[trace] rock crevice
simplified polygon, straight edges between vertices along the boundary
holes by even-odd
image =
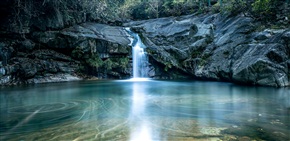
[[[103,79],[110,78],[119,79],[132,77],[132,66],[130,40],[130,36],[127,32],[124,27],[130,27],[132,31],[137,32],[143,42],[147,46],[146,50],[149,56],[150,69],[149,76],[153,78],[169,79],[190,78],[233,82],[243,84],[281,87],[290,85],[290,60],[290,29],[266,29],[259,31],[261,24],[257,23],[251,18],[240,15],[232,17],[219,14],[191,15],[179,17],[171,17],[124,23],[122,27],[105,25],[96,23],[85,23],[65,28],[60,30],[48,31],[32,31],[23,35],[14,35],[7,33],[1,33],[0,44],[0,84],[37,83],[75,80],[78,78],[83,78],[82,74],[95,76]]]
[[[199,79],[205,79],[223,81],[228,81],[242,84],[253,85],[274,86],[278,87],[290,85],[289,80],[289,35],[290,29],[283,29],[279,30],[271,29],[266,29],[262,31],[257,31],[260,24],[254,22],[251,18],[240,15],[233,17],[228,17],[224,15],[216,14],[215,15],[185,16],[178,19],[174,17],[136,22],[127,23],[126,26],[131,26],[144,37],[143,39],[148,48],[149,55],[158,62],[167,65],[169,64],[188,75]]]

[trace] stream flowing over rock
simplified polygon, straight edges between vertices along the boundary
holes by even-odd
[[[146,51],[149,57],[149,77],[159,79],[196,79],[226,81],[250,85],[277,86],[275,87],[289,86],[290,74],[290,29],[271,29],[259,30],[261,24],[254,22],[251,18],[240,15],[234,17],[218,14],[209,14],[205,15],[191,15],[180,17],[171,17],[124,23],[122,27],[93,23],[85,23],[65,28],[60,30],[40,31],[30,31],[24,34],[18,34],[6,32],[0,32],[0,85],[24,83],[36,83],[66,81],[77,80],[81,79],[88,75],[103,79],[122,79],[132,77],[132,56],[130,44],[130,35],[126,32],[125,27],[130,27],[131,30],[139,34],[142,41],[147,46]]]
[[[139,33],[142,38],[144,43],[147,47],[150,56],[157,62],[162,64],[166,67],[175,68],[194,78],[208,80],[228,81],[242,84],[253,85],[276,86],[276,87],[285,86],[289,86],[290,69],[289,60],[290,52],[289,39],[290,29],[285,29],[279,30],[269,29],[258,31],[260,25],[254,22],[251,18],[241,15],[233,17],[217,14],[214,15],[202,15],[200,16],[192,15],[181,17],[174,17],[127,23],[125,26],[129,26]],[[170,72],[168,78],[178,78],[180,73],[174,75]]]

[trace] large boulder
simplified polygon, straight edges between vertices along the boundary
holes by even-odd
[[[186,69],[182,64],[185,60],[194,56],[191,52],[196,52],[199,57],[201,51],[203,51],[208,44],[213,41],[213,28],[214,28],[212,24],[202,24],[195,18],[191,15],[192,16],[163,18],[144,21],[126,23],[124,26],[132,27],[132,30],[140,34],[141,38],[147,47],[147,51],[150,56],[159,63],[152,62],[152,64],[158,64],[154,66],[156,67],[160,66],[165,68],[163,69],[156,69],[157,74],[163,73],[163,75],[171,76],[169,78],[182,78],[187,74],[183,74]],[[182,71],[177,74],[182,74],[182,76],[176,75],[172,75],[171,67],[177,68]],[[156,78],[163,78],[165,77],[159,76]]]
[[[290,63],[289,59],[290,55],[290,29],[277,30],[269,29],[258,31],[259,23],[255,23],[253,19],[240,15],[234,17],[218,14],[206,15],[191,15],[180,17],[172,17],[155,19],[125,23],[124,26],[139,34],[141,39],[147,47],[146,50],[149,57],[149,76],[153,78],[169,79],[180,78],[191,78],[224,81],[253,85],[276,86],[276,87],[289,86],[290,76]],[[129,78],[132,74],[130,38],[132,38],[124,27],[108,26],[108,25],[93,23],[83,23],[59,30],[41,31],[35,31],[31,33],[23,35],[18,35],[16,41],[14,36],[8,37],[0,41],[0,84],[16,83],[20,82],[31,83],[39,83],[46,82],[75,80],[74,76],[79,72],[96,76],[99,78]],[[60,77],[63,79],[56,79]]]
[[[271,86],[289,86],[289,69],[287,65],[288,57],[286,53],[285,47],[279,44],[275,43],[276,44],[260,44],[244,46],[242,47],[248,48],[244,55],[236,59],[232,67],[233,73],[232,80],[241,83],[256,84],[260,85]]]
[[[84,47],[91,46],[87,49],[94,46],[100,42],[107,42],[113,45],[116,44],[126,47],[130,44],[130,41],[128,37],[129,36],[123,28],[121,27],[110,26],[102,24],[92,23],[83,23],[85,24],[77,25],[58,31],[34,32],[33,32],[31,37],[33,41],[41,44],[47,47],[55,49],[69,48],[73,49],[79,46],[86,46]]]
[[[108,25],[93,23],[86,23],[73,26],[61,30],[47,31],[36,31],[30,34],[24,39],[5,39],[5,42],[0,42],[0,84],[35,83],[54,82],[76,80],[81,78],[76,74],[83,73],[96,76],[100,78],[123,78],[130,77],[131,73],[131,66],[129,60],[129,56],[131,55],[131,51],[129,35],[123,27],[108,26]],[[56,77],[61,76],[60,79]]]
[[[0,67],[0,80],[1,78],[0,84],[7,84],[30,83],[34,83],[38,82],[42,79],[47,79],[48,82],[52,82],[48,77],[47,78],[48,74],[55,75],[64,74],[64,76],[68,75],[72,77],[74,76],[74,80],[80,79],[75,74],[78,68],[77,62],[70,57],[54,51],[52,50],[43,50],[39,49],[41,50],[36,50],[22,57],[18,56],[13,57],[9,62],[9,64],[4,66]],[[54,82],[64,81],[67,80],[67,77],[61,77],[63,78],[56,79]],[[41,81],[44,82],[46,81]]]
[[[124,25],[130,27],[141,35],[144,43],[147,47],[148,53],[151,59],[156,61],[159,65],[155,65],[156,74],[162,75],[175,74],[177,70],[186,74],[188,78],[193,77],[200,79],[224,81],[234,82],[243,84],[254,85],[274,86],[278,87],[290,85],[289,59],[290,55],[289,37],[290,29],[276,30],[268,29],[261,31],[256,30],[260,25],[250,18],[239,15],[234,17],[230,17],[226,15],[215,14],[213,15],[191,15],[177,18],[173,17],[127,23]],[[161,71],[163,66],[167,71]]]

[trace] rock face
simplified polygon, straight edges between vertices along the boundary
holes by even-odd
[[[169,73],[171,78],[178,78],[183,71],[183,77],[192,77],[200,79],[210,80],[227,81],[250,85],[255,85],[274,86],[278,87],[290,85],[290,72],[289,65],[290,51],[289,40],[290,29],[278,30],[267,29],[262,31],[258,31],[259,24],[255,24],[252,19],[241,15],[234,17],[228,17],[224,15],[214,14],[216,15],[205,15],[197,16],[193,15],[176,18],[174,17],[127,23],[125,26],[130,26],[141,35],[148,50],[151,59],[158,63],[151,64],[159,64],[155,66],[156,74],[166,75]],[[160,67],[164,67],[164,72]],[[176,70],[179,70],[178,74]]]
[[[129,36],[124,27],[130,27],[132,31],[139,33],[142,40],[147,47],[146,49],[149,56],[150,70],[148,73],[150,77],[160,79],[172,79],[189,78],[209,80],[226,81],[250,85],[257,85],[281,87],[290,85],[290,29],[277,30],[269,29],[259,31],[259,24],[254,22],[251,18],[240,15],[233,17],[217,14],[212,15],[191,15],[180,17],[174,17],[154,19],[149,20],[126,23],[121,27],[111,26],[94,23],[84,23],[59,30],[41,31],[30,31],[24,34],[15,34],[3,32],[0,33],[0,84],[37,83],[65,81],[77,80],[83,78],[88,75],[103,79],[118,79],[129,78],[132,74],[131,50]]]
[[[84,23],[86,24],[77,25],[57,31],[45,31],[47,32],[36,31],[25,35],[26,38],[19,37],[15,39],[9,37],[9,35],[5,35],[6,38],[1,38],[0,45],[0,84],[4,85],[8,84],[29,83],[36,83],[53,82],[79,80],[82,74],[97,76],[99,78],[125,78],[131,76],[129,57],[131,53],[131,48],[128,44],[130,43],[129,36],[122,27],[116,27],[93,23]]]

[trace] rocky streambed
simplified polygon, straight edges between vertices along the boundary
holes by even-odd
[[[139,34],[143,42],[147,46],[146,50],[149,58],[149,70],[148,74],[151,78],[162,79],[195,79],[225,81],[250,85],[257,85],[281,87],[290,85],[290,29],[265,29],[261,28],[261,24],[248,17],[242,15],[234,16],[230,16],[218,14],[208,14],[204,15],[191,15],[180,17],[171,17],[124,23],[123,26],[112,26],[95,23],[85,23],[65,28],[60,30],[40,31],[30,31],[24,34],[17,34],[2,32],[0,42],[0,85],[27,83],[34,83],[68,81],[82,79],[88,76],[94,76],[100,79],[123,79],[132,77],[132,59],[130,41],[130,35],[126,32],[125,27],[130,27],[131,30]]]

